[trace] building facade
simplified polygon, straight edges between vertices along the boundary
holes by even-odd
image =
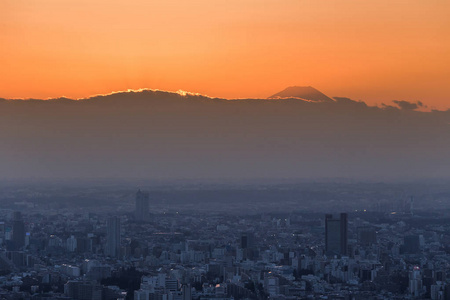
[[[140,189],[136,194],[136,198],[135,215],[136,221],[143,222],[148,220],[149,210],[149,193],[147,192],[142,192]]]
[[[333,215],[329,214],[325,215],[325,246],[327,255],[347,255],[348,231],[347,229],[348,223],[347,213],[341,213],[339,219],[333,218]]]
[[[115,216],[113,217],[108,218],[107,223],[107,238],[106,251],[106,255],[113,257],[119,257],[120,253],[121,237],[120,233],[121,229],[120,222],[120,218]]]

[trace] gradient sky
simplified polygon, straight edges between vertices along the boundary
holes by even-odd
[[[311,85],[330,96],[345,96],[372,104],[395,100],[422,101],[429,106],[443,109],[450,108],[450,0],[367,0],[152,0],[121,1],[113,0],[1,0],[0,5],[0,98],[42,98],[64,96],[75,98],[127,89],[150,88],[168,90],[185,90],[224,98],[247,97],[267,97],[291,85]]]

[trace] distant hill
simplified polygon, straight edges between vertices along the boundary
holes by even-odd
[[[314,88],[310,86],[305,87],[299,86],[292,86],[294,87],[289,87],[280,92],[268,97],[268,99],[287,98],[298,98],[312,101],[333,102],[334,100],[330,98],[321,92]]]
[[[336,98],[332,101],[306,101],[299,99],[251,99],[233,100],[219,99],[181,92],[177,93],[148,90],[115,93],[77,100],[64,99],[44,100],[0,100],[0,179],[23,178],[123,178],[174,179],[231,178],[235,180],[261,178],[309,178],[392,179],[450,177],[450,111],[422,112],[395,106],[374,107],[346,98]],[[295,94],[307,98],[305,94]]]

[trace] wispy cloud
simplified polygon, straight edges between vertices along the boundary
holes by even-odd
[[[393,100],[393,104],[394,103],[404,110],[415,110],[422,107],[425,107],[421,101],[413,102],[411,102],[403,100]]]

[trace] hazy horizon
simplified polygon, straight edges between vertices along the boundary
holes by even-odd
[[[2,128],[9,128],[0,133],[0,137],[4,142],[1,150],[1,178],[57,178],[61,179],[78,178],[126,178],[168,180],[177,179],[247,180],[260,179],[292,179],[296,180],[334,178],[349,180],[399,181],[425,179],[448,179],[449,158],[446,150],[450,148],[450,111],[421,112],[416,110],[424,107],[424,103],[401,101],[381,107],[369,106],[363,102],[337,97],[330,101],[299,99],[319,97],[322,93],[313,89],[313,94],[295,94],[296,98],[271,99],[243,99],[232,101],[189,93],[148,90],[121,92],[87,98],[77,101],[58,99],[51,101],[1,101],[0,108]]]
[[[220,299],[450,299],[450,17],[450,1],[272,0],[133,0],[48,0],[42,1],[0,0],[0,276],[0,295],[6,299],[181,299],[185,300]]]

